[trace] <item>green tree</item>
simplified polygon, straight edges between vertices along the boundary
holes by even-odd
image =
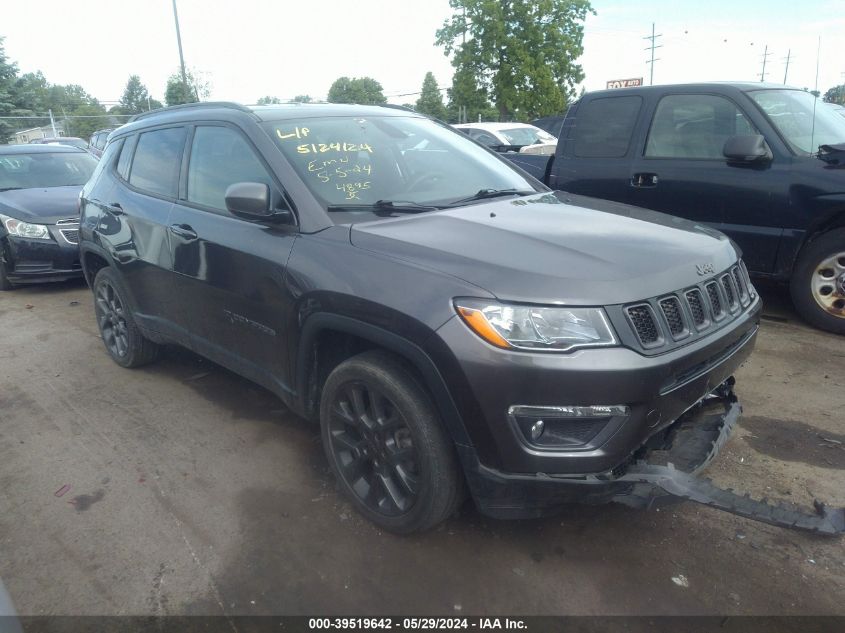
[[[421,113],[437,119],[444,120],[447,116],[447,111],[439,88],[436,80],[432,72],[427,72],[423,82],[420,96],[416,103],[416,110]]]
[[[130,75],[119,103],[121,111],[125,114],[136,114],[151,109],[152,103],[147,88],[142,84],[139,75]]]
[[[14,81],[13,94],[13,98],[18,108],[27,110],[33,112],[43,112],[47,110],[48,106],[48,102],[49,84],[41,71],[23,74]]]
[[[9,61],[5,53],[4,38],[0,36],[0,116],[13,116],[18,109],[14,99],[14,85],[17,78],[18,69],[16,64]],[[5,119],[0,119],[0,143],[6,143],[17,126],[12,121]]]
[[[265,96],[258,99],[256,103],[258,105],[282,104],[282,101],[278,97],[270,96]]]
[[[845,105],[845,84],[832,87],[824,93],[824,101],[838,104]]]
[[[311,103],[313,102],[313,98],[311,96],[307,95],[298,95],[293,98],[293,102],[296,103]]]
[[[379,82],[369,77],[351,78],[343,76],[339,78],[333,83],[328,92],[328,103],[381,104],[386,103],[386,99],[383,93],[383,88]]]
[[[447,91],[449,96],[448,117],[450,122],[464,122],[482,120],[490,121],[499,119],[498,111],[491,105],[488,95],[487,88],[479,85],[478,77],[479,71],[472,66],[471,59],[471,46],[456,52],[454,63],[456,70],[453,77],[452,87]]]
[[[453,13],[436,33],[436,44],[444,47],[447,56],[454,53],[453,64],[457,71],[474,76],[478,90],[485,90],[494,103],[502,120],[516,116],[527,119],[561,112],[574,94],[575,87],[584,77],[582,69],[576,62],[583,51],[583,23],[588,13],[593,12],[589,0],[449,0]]]
[[[197,102],[208,97],[210,91],[208,82],[204,79],[199,77],[199,73],[192,71],[186,71],[187,87],[183,84],[181,72],[177,72],[169,77],[166,85],[165,96],[165,101],[168,106]]]

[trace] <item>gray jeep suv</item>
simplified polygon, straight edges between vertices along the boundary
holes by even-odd
[[[162,344],[180,344],[268,388],[298,415],[320,424],[326,456],[342,490],[360,512],[385,529],[405,533],[429,528],[447,518],[468,493],[482,512],[499,517],[537,516],[569,501],[639,503],[667,494],[725,506],[695,475],[712,458],[739,416],[731,375],[753,350],[761,304],[733,243],[722,234],[687,221],[618,204],[554,192],[486,148],[428,118],[397,108],[329,105],[247,107],[219,102],[151,111],[113,132],[97,172],[82,192],[80,231],[83,269],[94,292],[97,319],[107,351],[120,366],[135,367],[154,360]],[[761,519],[759,509],[740,505],[732,511]]]

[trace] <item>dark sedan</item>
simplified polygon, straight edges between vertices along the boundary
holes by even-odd
[[[63,280],[82,275],[78,247],[78,202],[80,190],[90,177],[98,162],[86,151],[69,146],[36,144],[32,145],[0,146],[0,290],[9,290],[16,284]]]

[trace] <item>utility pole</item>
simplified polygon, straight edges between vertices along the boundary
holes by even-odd
[[[53,137],[54,138],[58,137],[58,135],[53,115],[52,110],[53,109],[48,109],[50,119]]]
[[[787,82],[788,71],[790,63],[791,57],[791,49],[789,49],[787,57],[785,59],[785,65],[786,63],[785,69],[784,80],[783,82],[785,86]]]
[[[643,50],[651,50],[650,59],[645,62],[650,65],[650,85],[653,85],[654,65],[655,61],[660,61],[654,57],[655,49],[663,46],[661,45],[656,45],[656,39],[663,36],[660,34],[655,34],[655,23],[653,23],[651,36],[646,36],[642,38],[651,41],[650,46]]]
[[[774,53],[768,53],[768,46],[766,45],[764,50],[764,54],[762,56],[762,69],[760,77],[760,81],[761,83],[765,81],[766,69],[766,65],[768,57]]]
[[[189,93],[182,46],[180,28],[179,26],[178,15],[176,4],[176,0],[172,0],[173,9],[177,40],[180,62],[180,66],[183,85],[183,97],[185,102],[188,102],[189,97]]]

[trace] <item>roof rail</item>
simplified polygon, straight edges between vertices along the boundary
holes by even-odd
[[[177,110],[196,108],[226,108],[238,110],[243,112],[252,113],[252,110],[238,103],[221,101],[217,102],[210,101],[208,102],[197,102],[164,107],[137,114],[127,121],[130,123],[150,116],[172,111]]]
[[[376,104],[382,107],[400,110],[417,113],[415,109],[403,105],[384,103],[382,104]]]

